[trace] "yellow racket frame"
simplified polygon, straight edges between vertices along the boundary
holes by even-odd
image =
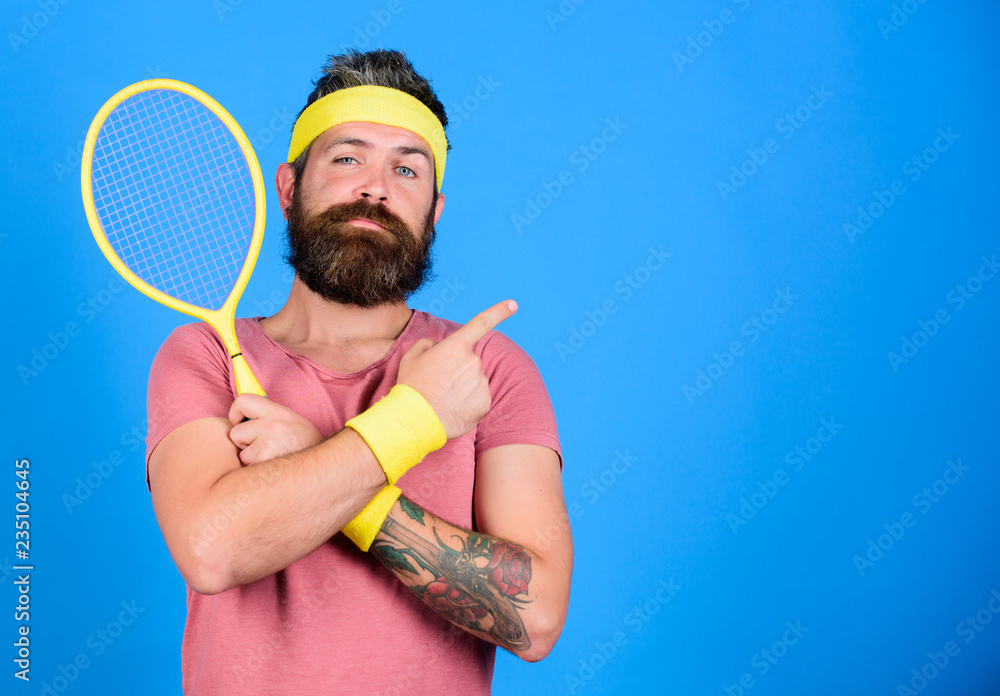
[[[171,308],[202,320],[212,326],[220,336],[233,362],[238,393],[254,393],[262,396],[266,395],[242,356],[235,333],[235,310],[252,272],[261,246],[265,222],[265,192],[259,164],[251,145],[239,125],[225,109],[206,93],[189,84],[175,80],[159,78],[137,82],[121,90],[105,103],[95,117],[87,133],[82,157],[81,172],[82,195],[87,218],[93,235],[105,257],[127,282],[148,297]],[[195,306],[172,297],[149,285],[135,274],[118,256],[108,241],[93,200],[91,169],[97,137],[108,115],[125,100],[141,92],[155,89],[168,89],[186,94],[201,103],[220,119],[235,137],[250,169],[256,201],[255,227],[249,252],[235,284],[221,309],[211,310]]]

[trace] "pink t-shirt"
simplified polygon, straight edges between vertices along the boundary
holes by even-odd
[[[378,562],[339,533],[315,551],[272,576],[209,597],[187,589],[188,613],[182,648],[183,693],[202,696],[456,693],[490,694],[496,647],[449,624],[416,598]],[[503,334],[492,330],[474,346],[492,390],[492,408],[476,428],[430,455],[397,482],[405,495],[432,513],[464,528],[473,528],[473,495],[476,459],[488,449],[507,444],[540,444],[561,453],[552,404],[535,364],[525,352]],[[362,370],[350,374],[336,373],[279,345],[264,333],[257,319],[237,319],[236,332],[242,353],[269,398],[307,417],[325,437],[342,430],[345,422],[383,397],[395,384],[402,355],[421,337],[440,341],[461,325],[416,310],[387,355]],[[166,340],[153,361],[148,390],[148,430],[146,459],[166,433],[187,422],[204,417],[226,417],[236,393],[232,364],[218,335],[201,322],[178,327]]]

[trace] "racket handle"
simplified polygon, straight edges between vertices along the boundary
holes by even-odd
[[[266,397],[266,394],[251,371],[242,353],[239,353],[232,357],[234,367],[237,390],[237,394],[250,393]]]

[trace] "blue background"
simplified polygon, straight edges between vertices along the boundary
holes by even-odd
[[[91,119],[105,100],[127,84],[158,75],[188,81],[212,95],[238,120],[255,145],[269,188],[268,234],[238,315],[271,314],[285,299],[291,279],[280,258],[285,230],[270,181],[287,148],[290,126],[327,54],[349,46],[402,48],[436,88],[454,120],[434,281],[410,305],[460,322],[507,296],[521,305],[502,330],[532,355],[546,381],[558,418],[577,556],[569,618],[557,647],[541,664],[526,664],[498,650],[494,693],[903,694],[1000,694],[1000,631],[989,603],[1000,586],[997,525],[997,346],[1000,285],[989,266],[997,253],[997,8],[986,2],[765,3],[751,0],[672,3],[583,1],[503,3],[193,1],[162,3],[14,0],[0,14],[4,139],[0,177],[7,216],[0,233],[6,328],[2,343],[4,424],[0,524],[3,693],[115,694],[178,694],[185,589],[159,533],[144,482],[145,383],[153,354],[174,326],[189,320],[119,284],[91,237],[80,199],[78,154]],[[31,459],[31,686],[13,678],[14,462]],[[953,654],[939,670],[931,659],[951,642]],[[88,474],[100,484],[72,504]],[[124,601],[138,616],[118,626]]]

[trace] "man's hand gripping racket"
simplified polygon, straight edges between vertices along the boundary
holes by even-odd
[[[81,180],[84,205],[93,235],[105,256],[126,281],[154,300],[207,322],[218,332],[233,362],[237,392],[265,395],[238,348],[234,324],[236,307],[251,273],[261,245],[265,219],[265,195],[259,165],[251,145],[235,120],[212,98],[192,86],[174,80],[158,79],[136,83],[118,92],[98,112],[88,132],[83,153]]]

